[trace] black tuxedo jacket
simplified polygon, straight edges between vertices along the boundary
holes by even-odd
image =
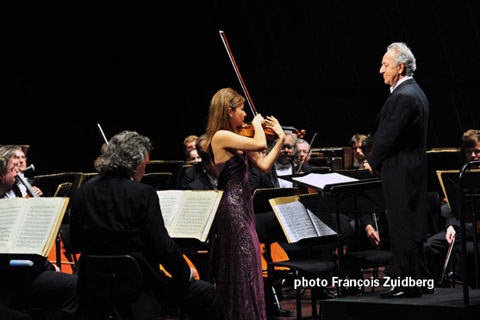
[[[152,187],[132,180],[128,176],[112,175],[93,178],[76,191],[73,197],[71,207],[70,235],[72,244],[76,251],[89,254],[129,254],[135,257],[141,266],[146,277],[146,284],[159,293],[171,280],[186,285],[190,279],[190,269],[177,245],[168,235],[161,213],[158,195]],[[173,277],[169,278],[158,269],[160,263]]]
[[[183,175],[181,184],[181,188],[185,190],[215,190],[211,183],[203,167],[202,163],[198,163],[190,167],[185,170]]]
[[[427,219],[427,176],[426,147],[429,113],[429,107],[427,99],[423,92],[414,79],[409,79],[399,85],[390,95],[384,104],[378,116],[376,130],[373,137],[373,148],[369,156],[368,161],[372,168],[381,172],[382,186],[385,198],[389,223],[391,222],[410,238],[421,242],[426,237]]]

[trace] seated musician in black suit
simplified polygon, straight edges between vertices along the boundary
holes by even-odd
[[[427,266],[435,280],[439,280],[449,244],[455,239],[455,247],[460,246],[461,242],[460,225],[460,221],[452,212],[446,203],[442,205],[442,211],[447,213],[441,214],[446,216],[445,223],[445,229],[429,237],[424,244]],[[480,130],[471,129],[464,132],[460,148],[460,155],[464,163],[480,160]],[[465,237],[467,241],[473,241],[472,222],[465,223],[466,229]],[[461,259],[456,257],[456,268],[461,271]]]
[[[77,276],[60,272],[60,270],[45,259],[39,257],[31,260],[35,262],[22,279],[22,284],[18,283],[7,283],[10,277],[15,274],[10,274],[8,270],[2,269],[5,273],[1,274],[0,295],[2,298],[8,296],[10,301],[0,302],[0,303],[9,305],[16,309],[21,309],[34,316],[42,316],[49,315],[63,319],[74,319],[74,315],[78,307],[78,301],[76,289],[77,283]],[[12,198],[17,196],[6,196],[15,184],[17,173],[18,175],[18,160],[14,152],[13,148],[4,146],[0,148],[0,199]],[[23,293],[18,296],[18,292]]]
[[[196,149],[201,159],[201,162],[193,164],[192,166],[188,168],[184,171],[181,183],[181,189],[186,190],[217,190],[217,179],[215,171],[215,166],[212,161],[210,154],[202,149],[202,145],[205,140],[205,135],[202,135],[197,139],[196,144]]]
[[[183,310],[190,315],[192,319],[224,319],[219,305],[214,287],[209,282],[193,280],[194,275],[175,242],[170,238],[164,224],[157,193],[151,186],[139,183],[144,174],[151,147],[150,139],[135,132],[125,131],[114,136],[100,156],[96,165],[99,175],[90,180],[77,190],[72,200],[70,228],[71,241],[75,249],[83,254],[111,255],[116,254],[129,254],[137,260],[145,276],[144,292],[136,305],[141,307],[131,311],[137,320],[143,315],[154,319],[159,316],[161,309],[170,306]],[[170,277],[160,270],[160,264],[172,276]]]
[[[256,169],[251,166],[249,170],[249,180],[252,194],[256,189],[263,188],[284,188],[293,187],[293,183],[285,179],[281,179],[281,176],[290,176],[297,173],[299,164],[295,163],[296,147],[297,138],[292,134],[287,132],[281,152],[269,173],[265,174]],[[302,164],[302,172],[306,174],[312,171],[311,166],[307,163]]]
[[[366,135],[357,133],[358,134],[354,134],[350,140],[350,144],[352,148],[353,163],[352,166],[348,169],[362,169],[364,168],[363,164],[366,158],[364,151],[363,144],[364,140],[368,137]]]
[[[310,148],[311,148],[310,144],[306,141],[302,139],[297,139],[295,147],[296,151],[296,155],[295,156],[298,164],[299,163],[300,164],[307,165],[310,159],[311,154],[310,153]]]
[[[21,146],[13,146],[11,147],[15,154],[18,160],[18,167],[19,171],[18,174],[23,176],[26,181],[31,185],[33,190],[40,196],[43,196],[41,189],[33,185],[33,180],[26,177],[25,175],[29,169],[32,170],[33,166],[27,167],[27,158],[26,153],[28,149]],[[19,181],[17,181],[17,186],[20,191],[24,197],[28,192],[25,185]]]
[[[26,156],[24,150],[19,146],[2,146],[3,153],[7,151],[12,152],[15,157],[17,176],[15,183],[7,190],[0,196],[3,198],[14,198],[18,197],[35,196],[29,193],[25,185],[19,180],[18,176],[21,175],[28,184],[32,184],[32,181],[23,176],[23,172],[26,168]],[[35,192],[37,196],[42,196],[43,192],[37,187],[30,185],[32,192]]]

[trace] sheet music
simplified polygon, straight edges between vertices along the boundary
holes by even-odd
[[[19,201],[12,201],[9,199],[2,199],[0,203],[0,253],[8,253],[13,243],[15,233],[18,233],[17,229],[19,228],[21,220],[16,217],[20,216],[24,207],[24,203]]]
[[[181,200],[183,196],[183,191],[177,190],[171,190],[167,191],[158,191],[157,193],[159,197],[161,210],[165,225],[168,229],[172,224],[175,212],[177,212],[179,207],[181,203]]]
[[[309,215],[315,229],[319,237],[323,236],[336,235],[337,233],[327,225],[319,218],[312,212],[308,209],[307,210],[307,211]]]
[[[47,255],[56,234],[68,202],[66,198],[15,198],[11,199],[5,199],[0,201],[0,222],[1,226],[0,245],[0,253],[31,253],[43,255]]]
[[[161,208],[167,230],[169,234],[172,238],[196,238],[201,241],[205,241],[209,230],[213,222],[214,217],[223,193],[220,191],[195,191],[189,190],[185,191],[179,190],[169,190],[167,191],[156,191],[160,199]]]
[[[22,227],[19,231],[16,242],[16,245],[12,247],[13,250],[24,253],[34,253],[42,251],[44,246],[51,234],[56,220],[59,205],[51,202],[42,202],[36,203],[30,202],[26,212]]]
[[[350,177],[334,172],[332,173],[324,173],[326,174],[313,173],[300,177],[296,177],[292,178],[292,180],[307,184],[317,188],[323,189],[326,185],[358,181],[358,179]]]
[[[180,214],[177,215],[172,226],[171,233],[177,237],[183,237],[192,236],[199,239],[203,238],[202,236],[208,223],[211,225],[211,222],[213,218],[212,211],[216,208],[217,198],[218,198],[216,193],[204,193],[188,192],[179,209]]]
[[[283,228],[290,243],[298,242],[298,241],[304,238],[312,238],[318,236],[317,231],[314,226],[308,214],[306,209],[302,203],[297,201],[287,203],[275,205],[275,212],[279,217],[282,223]]]

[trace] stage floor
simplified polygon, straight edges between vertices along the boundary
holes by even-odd
[[[386,291],[381,291],[370,293],[366,293],[359,296],[348,296],[322,301],[320,311],[324,320],[363,319],[367,319],[371,320],[376,319],[401,319],[405,320],[422,319],[453,319],[457,320],[464,319],[479,319],[480,315],[480,290],[469,290],[469,305],[464,305],[462,289],[436,288],[434,294],[428,294],[418,298],[402,298],[384,299],[380,298],[380,293]]]

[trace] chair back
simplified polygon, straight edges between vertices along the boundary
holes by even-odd
[[[147,164],[146,171],[147,173],[158,172],[170,172],[172,175],[169,182],[168,189],[179,189],[183,171],[183,166],[185,162],[182,160],[150,160]]]
[[[85,295],[96,297],[108,301],[114,301],[120,298],[135,298],[140,292],[143,286],[143,273],[137,261],[131,255],[82,255],[80,263],[78,286],[80,296]]]
[[[42,175],[38,175],[34,177],[34,185],[41,189],[45,197],[50,197],[54,196],[57,191],[62,184],[67,183],[71,183],[71,187],[69,188],[68,192],[64,197],[71,197],[78,187],[82,184],[83,180],[83,173],[79,172],[61,172],[63,173],[48,174]]]
[[[172,176],[172,172],[153,172],[149,173],[145,173],[141,181],[143,183],[151,186],[156,190],[165,190],[169,188],[170,182]]]
[[[72,182],[66,182],[58,185],[57,189],[54,194],[53,196],[56,197],[66,197],[70,194],[73,184]]]

